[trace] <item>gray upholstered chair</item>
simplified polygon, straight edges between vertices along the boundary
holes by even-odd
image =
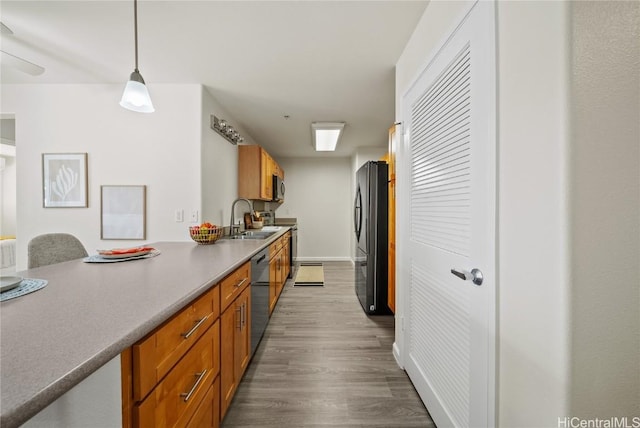
[[[88,253],[83,245],[77,238],[72,235],[64,233],[52,233],[50,234],[44,234],[33,238],[28,244],[28,268],[34,268],[80,258],[87,257]]]

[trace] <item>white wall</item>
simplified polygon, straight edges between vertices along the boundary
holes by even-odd
[[[214,224],[225,226],[229,226],[231,213],[231,206],[238,194],[238,151],[237,146],[230,143],[210,127],[210,118],[212,114],[219,118],[224,119],[237,130],[245,139],[245,144],[257,144],[249,136],[211,95],[208,91],[204,88],[202,106],[202,215],[199,222],[209,221]],[[236,211],[236,216],[246,210],[245,204],[238,204]]]
[[[351,261],[350,240],[352,216],[351,185],[351,164],[349,158],[282,158],[277,162],[285,171],[287,189],[285,201],[276,211],[277,217],[296,217],[298,222],[298,261],[333,260]]]
[[[27,421],[22,428],[118,428],[122,426],[122,397],[121,374],[121,360],[119,355],[111,360],[90,375]]]
[[[505,427],[557,426],[559,416],[591,417],[638,416],[640,399],[638,262],[640,258],[640,210],[638,58],[638,4],[610,2],[519,2],[501,1],[497,3],[498,45],[498,366],[498,425]],[[402,121],[401,98],[467,7],[469,2],[431,2],[397,64],[396,93],[397,121]],[[404,346],[398,329],[395,335],[402,365]],[[402,269],[401,254],[397,265]]]
[[[605,415],[640,416],[640,275],[638,265],[640,258],[640,2],[572,2],[572,123],[571,172],[572,324],[572,381],[571,414],[585,418],[592,418]]]
[[[569,70],[568,2],[499,2],[498,7],[498,103],[499,107],[498,182],[499,337],[499,422],[501,426],[556,426],[558,417],[568,415],[569,385],[569,332],[570,328],[568,252],[568,181],[569,119],[567,107]]]
[[[377,161],[381,159],[387,152],[387,146],[380,146],[378,147],[360,147],[356,149],[356,151],[351,158],[352,160],[352,167],[353,177],[355,180],[355,174],[360,167],[365,163],[369,161]]]
[[[3,85],[0,113],[15,113],[16,135],[20,141],[17,159],[17,182],[18,190],[17,213],[17,270],[27,268],[26,251],[28,241],[36,235],[52,232],[67,232],[76,235],[91,254],[98,248],[136,245],[161,240],[189,240],[186,224],[174,222],[175,209],[181,207],[201,210],[201,188],[200,171],[202,95],[200,85],[191,84],[173,85],[148,85],[156,110],[154,114],[140,114],[123,109],[118,104],[123,85]],[[147,185],[147,239],[143,241],[100,241],[100,185],[113,185],[117,184]],[[57,152],[88,152],[89,208],[42,208],[42,191],[41,154]]]

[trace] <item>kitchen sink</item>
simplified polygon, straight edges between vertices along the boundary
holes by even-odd
[[[266,239],[277,232],[253,231],[246,231],[239,234],[230,236],[226,236],[225,239],[252,239],[257,240]]]

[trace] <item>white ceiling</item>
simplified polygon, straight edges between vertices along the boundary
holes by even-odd
[[[297,157],[318,156],[311,146],[310,123],[314,121],[345,121],[347,125],[340,147],[333,156],[348,156],[359,146],[386,146],[388,128],[394,121],[394,66],[426,6],[427,1],[164,1],[140,0],[138,4],[139,48],[139,69],[150,87],[158,83],[202,83],[224,107],[250,136],[276,157]],[[0,20],[15,33],[1,38],[3,50],[45,67],[44,74],[34,77],[2,65],[2,83],[122,83],[123,87],[134,66],[133,19],[133,1],[2,1],[0,5]]]

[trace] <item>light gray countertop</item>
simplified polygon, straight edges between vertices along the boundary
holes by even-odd
[[[80,259],[16,273],[26,278],[46,279],[49,284],[40,291],[0,303],[0,426],[9,428],[19,426],[106,363],[146,335],[288,230],[285,226],[279,232],[264,240],[234,240],[222,239],[211,245],[199,245],[193,242],[159,242],[148,245],[161,251],[160,255],[151,258],[114,263],[85,263]]]

